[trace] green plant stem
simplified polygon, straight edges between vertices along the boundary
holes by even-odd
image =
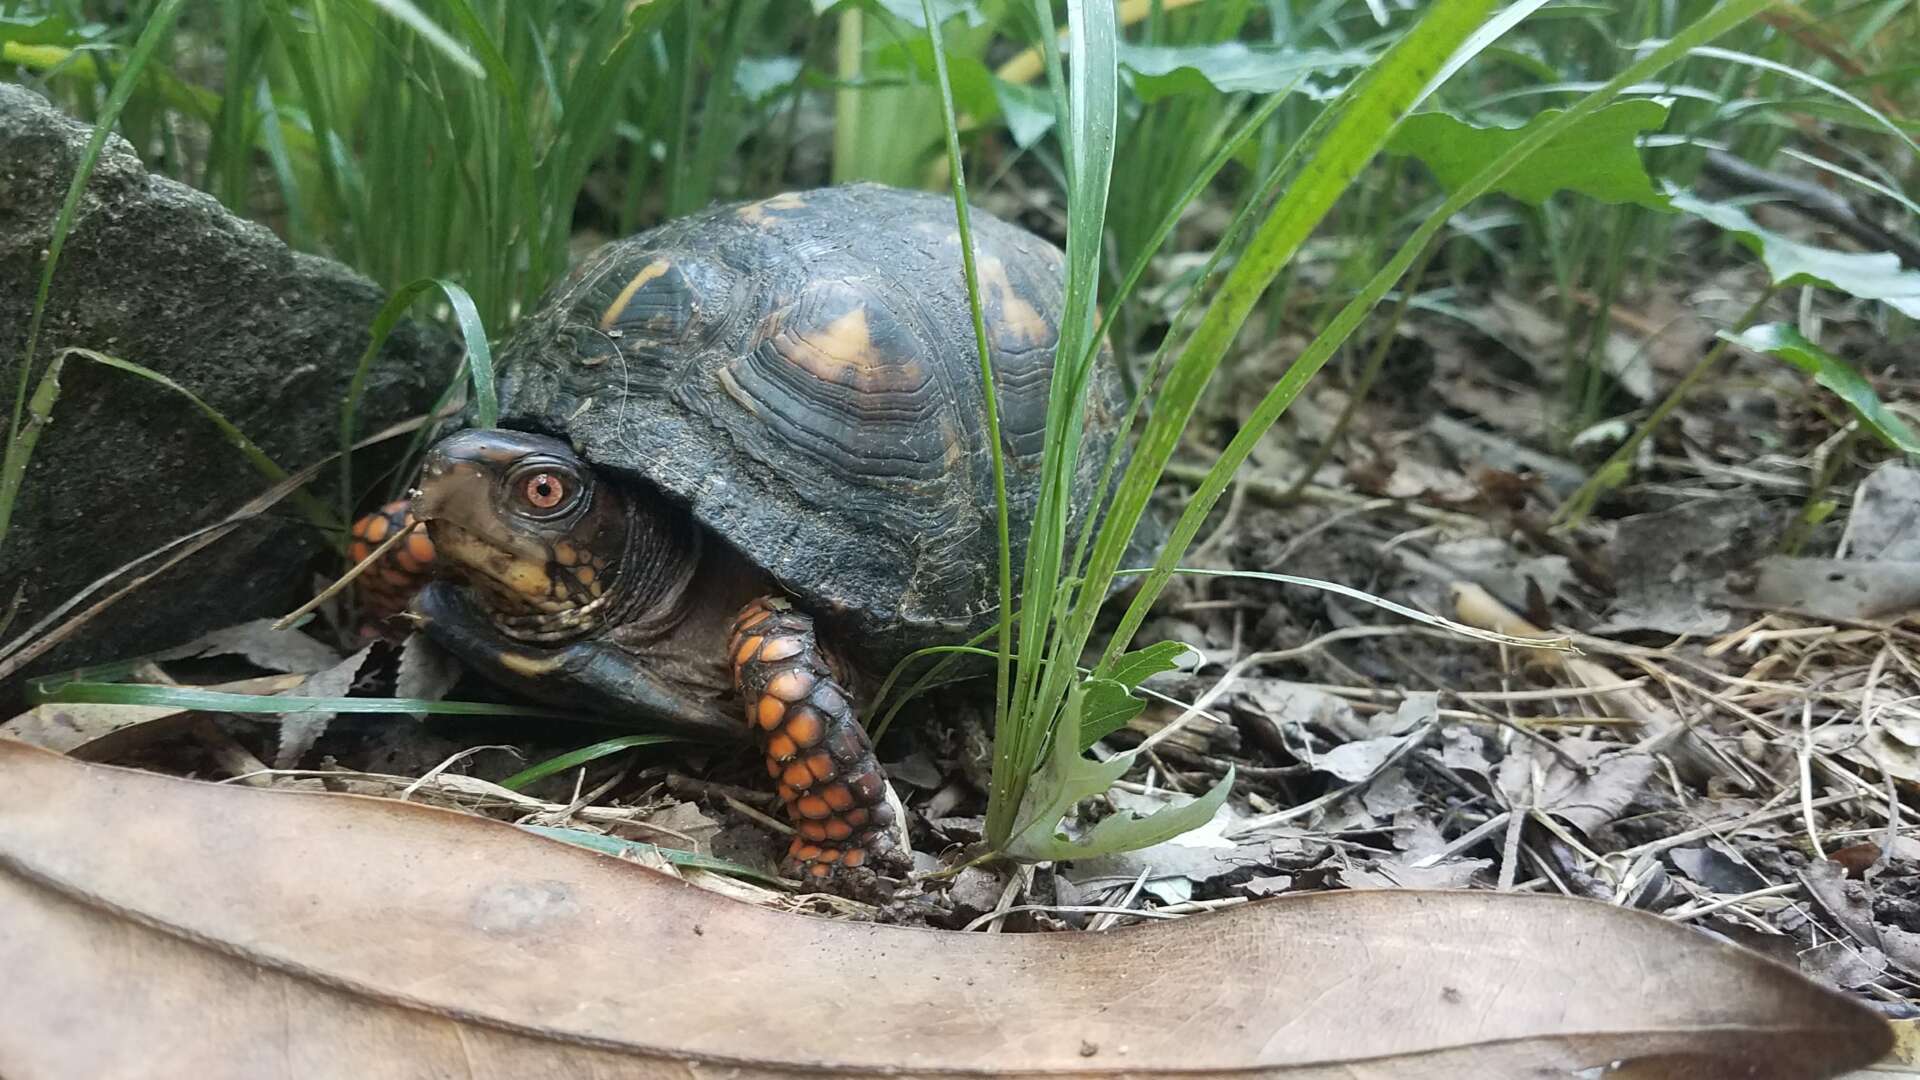
[[[946,57],[932,0],[922,0],[938,80],[958,233],[971,316],[975,332],[987,432],[994,483],[997,536],[999,612],[995,702],[996,748],[1007,741],[1011,683],[1013,595],[1009,510],[1006,487],[1004,455],[990,341],[985,324],[972,239],[963,159],[958,138],[958,127]],[[996,760],[993,785],[997,788],[1004,770]]]
[[[1581,523],[1602,494],[1617,482],[1613,479],[1627,470],[1641,445],[1692,392],[1731,347],[1732,342],[1723,336],[1666,395],[1647,418],[1629,437],[1561,506],[1553,518],[1554,523],[1574,527]],[[1744,330],[1753,324],[1777,291],[1778,286],[1770,285],[1735,323],[1735,332]]]

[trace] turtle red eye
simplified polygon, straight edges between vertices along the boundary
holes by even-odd
[[[527,478],[523,485],[523,496],[529,505],[540,510],[549,510],[559,505],[566,499],[569,490],[565,479],[553,472],[539,472]]]

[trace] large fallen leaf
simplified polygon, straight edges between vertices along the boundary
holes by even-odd
[[[1004,1074],[1343,1077],[1676,1076],[1826,1077],[1877,1059],[1891,1044],[1887,1026],[1868,1011],[1771,961],[1650,915],[1585,901],[1522,894],[1377,892],[1280,897],[1196,917],[1099,933],[971,935],[824,920],[726,901],[655,872],[454,811],[356,796],[245,789],[86,764],[0,741],[0,1071],[11,1080],[103,1076],[572,1076],[621,1077]]]

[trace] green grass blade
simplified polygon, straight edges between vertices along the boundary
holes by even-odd
[[[372,321],[369,341],[356,366],[340,411],[340,520],[351,522],[356,498],[352,481],[352,455],[359,408],[373,364],[390,334],[420,296],[432,289],[438,289],[445,295],[460,327],[466,347],[465,366],[473,382],[477,412],[484,426],[491,427],[497,419],[497,401],[490,347],[476,307],[467,292],[457,284],[440,278],[428,278],[413,281],[392,294]]]
[[[564,772],[607,756],[632,748],[685,741],[677,736],[653,733],[622,736],[593,744],[541,762],[500,781],[500,786],[517,791],[547,777]]]
[[[484,80],[487,74],[480,64],[449,34],[409,0],[369,0],[373,5],[407,26],[455,65],[476,79]]]
[[[1189,501],[1165,549],[1116,630],[1101,667],[1106,668],[1131,639],[1200,526],[1233,475],[1271,425],[1406,270],[1449,219],[1473,199],[1486,192],[1528,156],[1611,101],[1627,87],[1654,74],[1685,56],[1688,50],[1733,29],[1769,6],[1770,0],[1727,0],[1601,87],[1535,130],[1457,189],[1425,221],[1401,249],[1336,316],[1253,410]]]
[[[35,355],[52,281],[83,194],[107,140],[160,42],[167,37],[184,4],[184,0],[161,0],[151,12],[127,60],[116,77],[54,221],[31,314],[7,436],[6,452],[0,462],[0,474],[24,474],[29,447],[20,442]],[[10,528],[16,486],[11,492],[0,490],[0,549]]]
[[[759,882],[778,888],[791,887],[779,877],[712,856],[576,829],[526,824],[520,824],[518,828],[551,839],[615,857],[632,853],[640,853],[656,855],[679,867],[712,871]]]
[[[987,437],[993,473],[997,532],[999,614],[995,704],[996,744],[1004,737],[1009,723],[1013,604],[1009,516],[1004,455],[990,343],[984,320],[974,249],[953,94],[933,0],[922,0],[936,71],[964,273],[979,360]],[[996,762],[994,772],[996,786],[1002,771]]]
[[[1149,498],[1205,388],[1258,299],[1364,167],[1385,144],[1399,120],[1437,70],[1484,20],[1491,0],[1456,0],[1432,5],[1425,16],[1344,94],[1335,119],[1296,179],[1256,231],[1168,375],[1100,535],[1089,566],[1086,588],[1073,613],[1069,642],[1087,640],[1095,614]],[[1115,637],[1097,669],[1104,671],[1126,647],[1126,637]],[[1126,625],[1129,635],[1145,612],[1137,597]],[[1170,568],[1185,546],[1177,534],[1168,546]],[[1157,594],[1166,577],[1150,577],[1141,595]]]
[[[1721,331],[1718,336],[1749,350],[1776,358],[1796,367],[1842,399],[1869,430],[1891,449],[1910,455],[1920,455],[1920,436],[1882,402],[1870,383],[1850,365],[1806,338],[1790,325],[1781,322],[1753,326],[1738,334]]]

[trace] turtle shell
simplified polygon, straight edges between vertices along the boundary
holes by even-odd
[[[978,353],[950,198],[860,183],[709,209],[597,250],[548,296],[501,350],[501,424],[567,438],[596,469],[651,486],[740,551],[857,646],[889,656],[984,628],[997,610],[997,533]],[[1038,485],[1049,386],[1063,303],[1063,253],[1045,240],[976,209],[970,216],[1000,413],[1017,573]],[[1111,357],[1103,349],[1092,379],[1074,495],[1075,528],[1090,504],[1125,405]]]

